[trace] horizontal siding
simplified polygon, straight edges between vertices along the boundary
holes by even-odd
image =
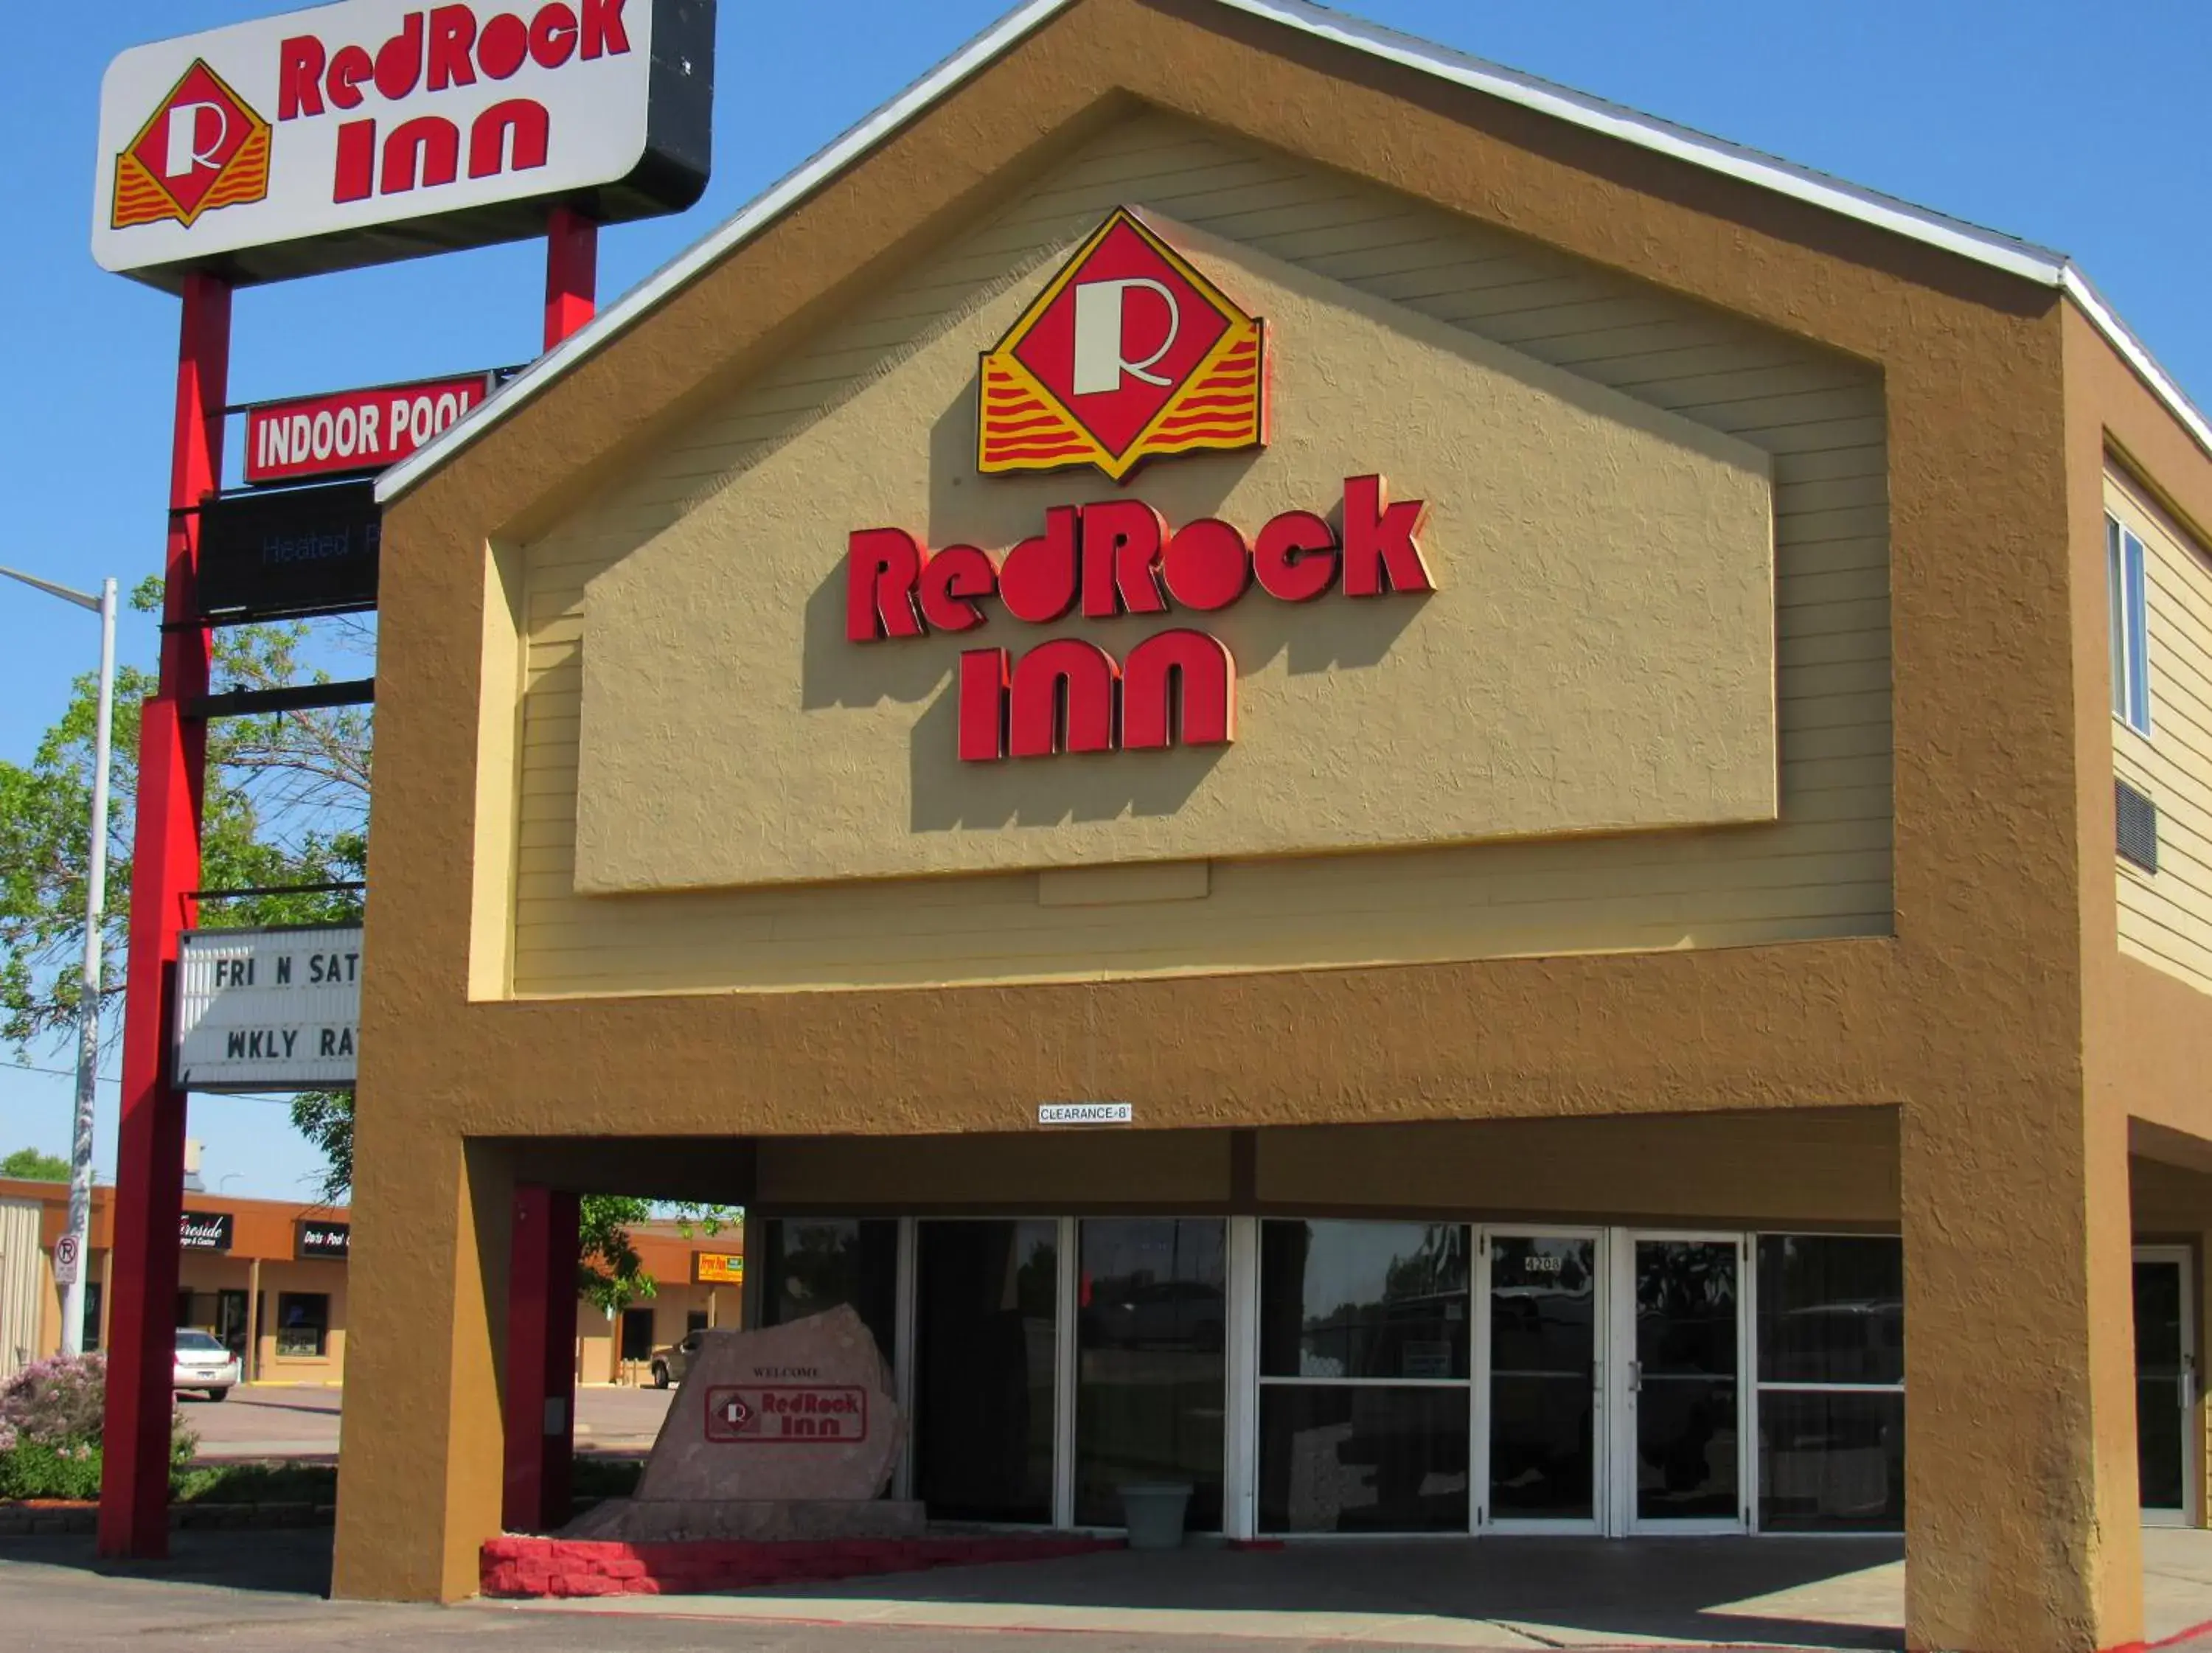
[[[1865,368],[1449,216],[1157,117],[1110,132],[1024,198],[671,441],[640,474],[526,552],[526,668],[514,958],[515,990],[534,995],[1042,979],[1731,945],[1889,932],[1893,904],[1887,451],[1881,384]],[[1771,827],[1213,865],[1205,899],[1074,907],[1041,904],[1036,873],[585,900],[572,894],[585,585],[593,574],[662,530],[787,435],[979,302],[1046,267],[1071,239],[1126,200],[1496,340],[1762,447],[1774,455],[1782,821]]]
[[[2116,719],[2112,725],[2116,774],[2150,796],[2158,809],[2158,872],[2148,875],[2124,862],[2117,864],[2120,951],[2212,992],[2212,570],[2203,551],[2142,494],[2122,477],[2107,478],[2106,505],[2144,541],[2153,734],[2147,739]]]

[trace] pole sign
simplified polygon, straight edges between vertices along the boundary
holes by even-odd
[[[80,1261],[78,1241],[74,1234],[64,1233],[57,1238],[52,1249],[52,1261],[54,1281],[58,1286],[67,1286],[76,1283],[79,1276]]]
[[[198,591],[201,616],[214,621],[255,620],[370,608],[376,604],[381,512],[374,498],[374,481],[363,479],[210,498],[202,505]]]
[[[482,403],[490,390],[493,377],[489,373],[310,396],[252,405],[246,408],[244,481],[252,486],[372,473],[399,462]]]
[[[179,1088],[213,1092],[252,1092],[312,1088],[349,1088],[356,1083],[362,930],[356,926],[185,932],[178,969],[173,1083]]]
[[[714,0],[343,0],[338,3],[135,47],[110,63],[101,92],[92,251],[103,269],[174,288],[188,270],[211,270],[235,283],[285,278],[540,234],[550,205],[563,204],[600,223],[681,211],[700,198],[709,172]]]

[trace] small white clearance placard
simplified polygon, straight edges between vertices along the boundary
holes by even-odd
[[[1037,1112],[1037,1123],[1046,1126],[1129,1124],[1133,1122],[1133,1107],[1131,1103],[1068,1103],[1040,1104]]]

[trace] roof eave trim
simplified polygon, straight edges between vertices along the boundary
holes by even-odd
[[[2068,295],[2206,453],[2212,455],[2212,426],[2072,263],[2057,253],[1542,81],[1298,0],[1216,0],[1218,3],[1818,207]],[[1029,0],[683,252],[437,437],[378,479],[378,502],[392,502],[690,283],[1077,0]]]
[[[2162,367],[2129,326],[2107,303],[2083,271],[2069,261],[2062,270],[2060,285],[2129,367],[2185,429],[2202,451],[2212,458],[2212,423]]]
[[[374,494],[380,505],[392,502],[451,457],[531,401],[556,381],[819,188],[1076,0],[1029,0],[742,208],[738,214],[668,262],[570,337],[545,353],[457,422],[379,477]]]

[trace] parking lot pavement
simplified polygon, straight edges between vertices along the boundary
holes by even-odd
[[[678,1601],[659,1613],[620,1619],[523,1612],[483,1603],[453,1608],[325,1601],[329,1534],[284,1530],[261,1534],[179,1532],[173,1561],[124,1571],[95,1567],[88,1538],[0,1539],[0,1623],[8,1626],[3,1644],[50,1653],[105,1653],[119,1645],[222,1649],[223,1653],[294,1653],[310,1643],[319,1653],[354,1653],[355,1650],[513,1648],[516,1653],[972,1653],[977,1640],[972,1630],[733,1621],[688,1616]],[[1132,1653],[1168,1646],[1179,1653],[1289,1653],[1325,1646],[1341,1653],[1357,1647],[1339,1638],[1262,1642],[1204,1637],[1000,1632],[988,1638],[994,1653]]]
[[[236,1387],[224,1402],[212,1404],[194,1395],[179,1398],[185,1422],[199,1437],[198,1457],[204,1461],[275,1458],[308,1462],[331,1461],[340,1450],[342,1389],[319,1386],[257,1384]],[[641,1453],[650,1449],[675,1391],[590,1385],[577,1390],[577,1445],[580,1450],[620,1454]]]
[[[257,1653],[511,1646],[524,1653],[958,1653],[986,1644],[996,1653],[1292,1653],[1418,1648],[1482,1653],[1741,1648],[1893,1650],[1899,1564],[1895,1541],[1494,1541],[1425,1544],[1345,1543],[1243,1553],[1200,1547],[1157,1556],[1116,1551],[1060,1562],[950,1570],[772,1592],[557,1604],[471,1603],[450,1608],[325,1601],[331,1557],[327,1531],[175,1533],[172,1560],[125,1568],[95,1563],[89,1537],[0,1538],[0,1646],[76,1653],[126,1644]],[[2189,1533],[2192,1543],[2146,1547],[2151,1633],[2180,1635],[2171,1653],[2212,1653],[2212,1637],[2185,1629],[2197,1600],[2170,1587],[2196,1583],[2212,1536]]]

